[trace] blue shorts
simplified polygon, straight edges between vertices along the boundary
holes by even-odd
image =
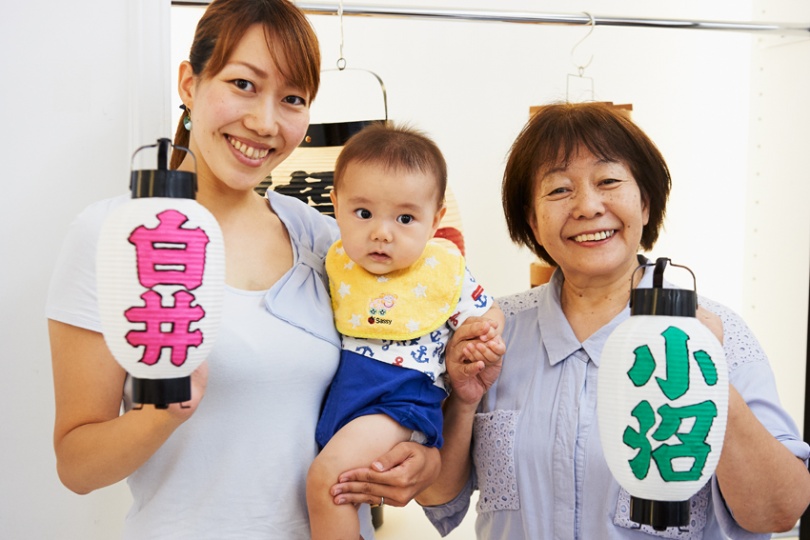
[[[441,405],[447,394],[445,390],[434,385],[430,377],[416,370],[393,365],[344,350],[341,354],[339,366],[326,396],[316,431],[316,441],[322,449],[336,432],[355,418],[373,414],[385,414],[407,429],[424,433],[426,440],[423,445],[440,448],[442,444],[442,414]]]

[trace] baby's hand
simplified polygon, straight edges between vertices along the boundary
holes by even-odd
[[[470,363],[480,362],[484,363],[483,369],[486,369],[487,365],[499,362],[506,351],[505,345],[500,335],[491,327],[489,332],[479,336],[478,340],[468,341],[465,345],[462,355],[464,359]]]
[[[484,318],[470,317],[455,333],[448,348],[446,367],[451,386],[457,397],[470,404],[476,404],[497,378],[501,370],[502,357],[505,353],[505,345],[500,335],[502,331],[498,322]]]

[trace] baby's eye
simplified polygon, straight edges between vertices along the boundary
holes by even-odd
[[[354,211],[355,215],[361,219],[370,219],[372,215],[370,211],[366,209],[362,208],[361,208]]]
[[[249,91],[253,90],[253,83],[247,80],[243,79],[236,79],[232,81],[235,86],[241,90],[245,91]]]
[[[404,214],[406,215],[402,215],[398,216],[397,221],[402,224],[406,225],[410,223],[414,220],[414,217],[411,215]]]
[[[283,100],[285,103],[293,105],[301,105],[305,106],[307,104],[306,99],[300,96],[290,95],[291,96],[286,96]]]

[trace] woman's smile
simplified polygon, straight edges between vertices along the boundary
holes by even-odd
[[[249,170],[255,170],[263,167],[267,168],[267,164],[273,157],[276,153],[268,148],[258,148],[226,135],[225,139],[231,154],[240,166],[249,168]]]
[[[611,229],[590,233],[582,233],[570,238],[577,243],[596,242],[605,240],[612,237],[616,233],[616,229]]]
[[[226,134],[226,137],[231,146],[240,154],[249,160],[257,162],[257,164],[262,160],[270,153],[272,149],[268,147],[261,147],[255,143],[248,143]]]

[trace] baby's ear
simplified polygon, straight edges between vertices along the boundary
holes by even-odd
[[[446,213],[447,209],[446,205],[442,205],[440,209],[436,213],[434,217],[433,228],[433,234],[435,234],[438,229],[442,219]]]

